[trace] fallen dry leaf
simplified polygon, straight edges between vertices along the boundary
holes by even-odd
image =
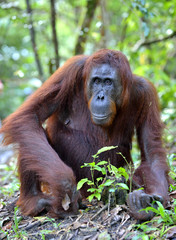
[[[2,230],[5,231],[12,228],[13,221],[12,223],[12,221],[6,224],[6,225],[2,227]]]
[[[65,211],[67,211],[69,208],[69,206],[71,202],[69,197],[68,194],[65,194],[65,196],[63,200],[62,201],[62,206]]]
[[[169,229],[167,233],[167,237],[168,239],[172,238],[173,239],[174,238],[175,240],[176,234],[176,227],[172,227],[174,228]]]

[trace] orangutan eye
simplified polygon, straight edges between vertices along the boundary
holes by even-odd
[[[99,84],[100,83],[100,79],[97,77],[93,79],[93,81],[95,84]]]
[[[105,80],[105,84],[107,85],[111,85],[112,84],[112,80],[108,78]]]

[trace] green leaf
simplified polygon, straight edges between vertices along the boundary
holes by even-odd
[[[109,192],[114,193],[115,192],[115,188],[111,188],[110,187]]]
[[[111,171],[115,172],[114,173],[114,175],[117,171],[118,173],[118,168],[117,168],[113,165],[111,163],[110,168],[111,166]]]
[[[101,194],[97,192],[93,194],[95,195],[94,196],[100,201],[101,197]]]
[[[101,161],[96,164],[97,166],[101,165],[105,165],[109,163],[106,161]]]
[[[174,212],[176,216],[176,207],[174,207]]]
[[[89,163],[83,163],[85,164],[81,166],[81,168],[88,167],[90,167]]]
[[[105,181],[106,182],[102,184],[105,186],[111,186],[112,184],[112,182],[113,184],[115,180],[111,180],[109,179]]]
[[[95,180],[98,182],[104,180],[102,179],[104,178],[100,177]]]
[[[98,155],[106,151],[107,151],[117,148],[117,146],[106,146],[108,147],[104,147],[100,149],[99,149],[96,155]]]
[[[108,147],[104,147],[98,150],[98,151],[94,156],[93,154],[93,158],[98,158],[98,155],[106,151],[108,151],[116,148],[119,146],[106,146]]]
[[[95,166],[95,162],[94,161],[90,163],[87,164],[91,167],[94,167]]]
[[[157,201],[156,201],[158,205],[158,210],[163,219],[166,217],[165,210],[165,209],[161,202]]]
[[[103,167],[101,171],[103,175],[106,175],[106,169]]]
[[[93,184],[95,183],[90,180],[86,183],[90,186],[95,185]]]
[[[77,184],[77,190],[81,189],[84,184],[85,183],[89,181],[88,178],[83,178],[85,179],[81,179]]]
[[[129,179],[129,175],[126,170],[125,168],[121,167],[117,169],[119,170],[118,171],[120,175],[124,176],[127,181]]]
[[[128,184],[122,183],[117,183],[117,185],[121,187],[123,189],[129,190],[128,186],[126,185]]]
[[[89,201],[90,203],[94,197],[94,194],[92,194],[87,197],[87,198]]]
[[[86,191],[89,192],[94,192],[98,189],[94,188],[90,188]]]
[[[140,211],[144,211],[148,212],[151,211],[157,214],[159,213],[159,211],[153,207],[147,207],[147,208],[139,210]]]
[[[94,170],[96,170],[100,172],[102,172],[102,168],[96,165],[94,166]]]

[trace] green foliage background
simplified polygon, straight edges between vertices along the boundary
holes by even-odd
[[[176,4],[174,0],[167,1],[161,0],[122,0],[118,1],[110,0],[100,0],[96,9],[95,13],[88,36],[83,54],[91,54],[96,50],[102,48],[109,48],[122,51],[128,58],[134,73],[144,76],[152,81],[156,85],[160,100],[163,119],[167,124],[169,120],[175,119],[176,113],[176,39],[174,34],[176,30]],[[38,75],[31,43],[28,20],[28,15],[26,12],[26,4],[25,0],[16,0],[4,1],[0,1],[0,80],[3,80],[4,88],[3,93],[0,94],[0,118],[3,119],[20,105],[28,95],[32,93],[44,81],[50,76],[49,65],[54,59],[54,49],[52,39],[52,35],[50,11],[50,1],[40,0],[30,0],[33,11],[33,20],[36,33],[37,48],[40,57],[44,72],[43,79]],[[75,46],[79,35],[81,35],[81,27],[87,8],[87,0],[56,0],[56,16],[57,24],[56,26],[59,43],[59,54],[62,64],[75,53]],[[157,42],[151,43],[154,40],[161,40]]]

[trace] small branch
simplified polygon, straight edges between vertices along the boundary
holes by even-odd
[[[93,220],[104,211],[109,208],[108,207],[109,204],[108,203],[102,207],[96,214],[92,216],[90,220],[92,221]]]
[[[173,33],[167,36],[162,38],[156,39],[150,41],[146,41],[146,42],[142,39],[141,41],[141,39],[137,42],[133,48],[134,53],[135,52],[141,48],[143,46],[149,46],[156,43],[168,40],[172,38],[176,37],[176,31],[173,32]]]
[[[27,231],[35,227],[37,227],[41,225],[43,223],[41,221],[37,221],[35,222],[31,224],[30,224],[23,229]]]
[[[53,41],[55,52],[55,58],[56,70],[59,67],[60,59],[58,52],[58,41],[56,27],[56,17],[55,4],[55,0],[50,0],[51,8],[51,21],[52,31]]]
[[[30,0],[26,0],[27,10],[27,12],[29,16],[29,26],[31,38],[32,46],[34,53],[36,63],[39,75],[42,77],[43,77],[43,71],[39,56],[37,49],[36,40],[36,38],[35,29],[33,25],[32,14],[32,10],[30,4]]]
[[[84,20],[82,24],[81,31],[80,29],[80,34],[77,41],[75,49],[75,55],[80,54],[82,54],[84,51],[86,41],[90,30],[90,26],[94,16],[96,8],[99,2],[99,0],[87,0],[87,9]]]
[[[120,225],[118,227],[116,231],[117,234],[121,228],[127,221],[130,217],[129,215],[123,214],[122,220]]]

